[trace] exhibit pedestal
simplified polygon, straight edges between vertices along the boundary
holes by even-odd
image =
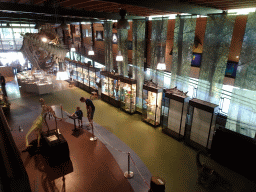
[[[58,134],[57,135],[56,130],[50,130],[48,134],[48,132],[45,132],[41,133],[41,138],[42,136],[41,143],[41,153],[45,158],[49,166],[55,166],[59,164],[68,160],[69,160],[70,154],[68,144],[62,134]]]

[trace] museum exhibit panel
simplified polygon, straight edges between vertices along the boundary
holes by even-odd
[[[143,101],[142,116],[142,120],[147,123],[148,123],[153,126],[159,126],[161,122],[161,110],[162,92],[163,90],[155,84],[151,82],[146,82],[143,86]]]
[[[179,140],[183,138],[184,137],[185,127],[186,116],[188,107],[188,103],[190,98],[184,92],[177,89],[178,88],[174,88],[172,89],[164,89],[164,97],[162,103],[162,120],[163,132]]]
[[[215,104],[194,98],[189,101],[189,105],[186,119],[185,132],[184,141],[185,143],[194,147],[200,149],[207,151],[212,148],[211,147],[212,141],[215,130],[216,117],[218,114],[219,110],[219,106]]]
[[[130,114],[135,113],[136,109],[136,85],[137,81],[133,79],[122,77],[124,78],[120,78],[120,99],[121,103],[120,104],[122,109]]]

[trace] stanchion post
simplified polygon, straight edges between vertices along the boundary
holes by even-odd
[[[133,177],[134,175],[135,174],[131,171],[130,170],[130,152],[128,152],[128,171],[125,172],[124,175],[127,179],[129,179]]]
[[[63,120],[63,108],[61,103],[60,105],[62,118]]]

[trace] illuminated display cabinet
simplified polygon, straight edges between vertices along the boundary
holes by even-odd
[[[101,98],[102,100],[107,102],[112,105],[119,108],[120,106],[120,80],[121,76],[105,71],[101,71],[102,88]]]
[[[89,64],[87,63],[83,63],[83,72],[82,70],[83,76],[83,83],[80,88],[88,92],[90,91],[89,80],[89,71],[88,73]]]
[[[163,132],[179,140],[183,138],[184,137],[185,129],[186,116],[188,107],[188,103],[190,98],[183,92],[175,88],[171,89],[167,89],[163,91],[164,93],[164,97],[162,103],[162,122]]]
[[[219,106],[205,101],[194,98],[189,101],[189,105],[187,114],[185,131],[184,142],[189,145],[196,148],[207,151],[211,149],[211,145],[213,137],[215,130],[215,123],[217,115],[219,111]]]
[[[120,101],[121,101],[120,105],[121,109],[122,109],[127,112],[133,114],[131,113],[135,113],[136,109],[136,85],[137,81],[136,80],[123,77],[121,78],[120,79]]]
[[[77,71],[76,66],[77,64],[73,61],[71,62],[70,63],[70,68],[71,72],[70,70],[70,76],[72,79],[73,80],[77,80]]]
[[[102,69],[90,66],[89,69],[89,78],[90,88],[90,92],[98,92],[98,87],[97,83],[98,84],[100,80],[100,70]]]
[[[161,117],[161,110],[162,92],[162,88],[155,86],[152,84],[144,84],[143,87],[143,101],[142,116],[142,120],[147,123],[156,127],[160,125]]]

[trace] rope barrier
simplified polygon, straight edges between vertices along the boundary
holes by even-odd
[[[136,169],[143,180],[144,182],[147,186],[148,187],[150,188],[150,186],[147,181],[146,181],[137,167],[131,155],[130,157]]]

